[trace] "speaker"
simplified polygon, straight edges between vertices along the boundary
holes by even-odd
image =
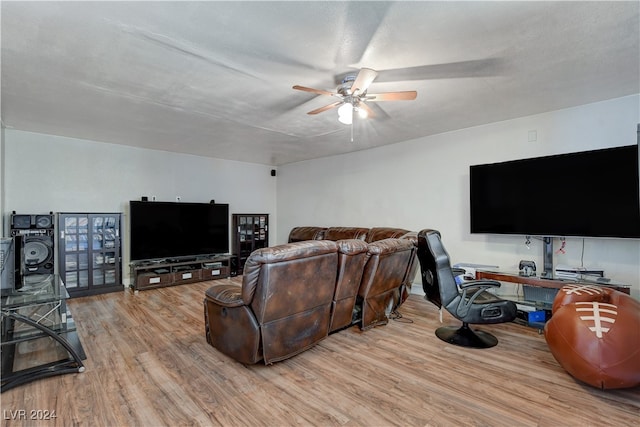
[[[21,283],[24,277],[31,275],[49,275],[54,273],[54,264],[55,260],[54,241],[55,237],[54,226],[54,217],[53,213],[45,214],[16,214],[15,210],[11,216],[11,234],[14,238],[15,259],[17,268],[16,271],[20,277],[15,278],[16,284]]]
[[[236,256],[232,256],[230,259],[230,276],[234,277],[238,275],[238,274],[242,274],[242,272],[239,272],[239,258]]]
[[[30,229],[31,227],[31,215],[22,215],[12,214],[11,217],[11,228],[19,230],[20,229]]]
[[[53,224],[54,218],[53,214],[35,215],[14,214],[11,215],[11,230],[25,230],[40,229],[38,230],[53,229]]]
[[[22,247],[20,252],[22,265],[21,269],[24,276],[35,274],[54,274],[54,237],[52,233],[45,233],[43,234],[27,234],[23,235],[21,241]]]

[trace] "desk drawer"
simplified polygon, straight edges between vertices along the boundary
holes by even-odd
[[[171,284],[174,280],[174,273],[163,273],[159,274],[151,272],[149,273],[143,273],[138,275],[136,281],[136,287],[139,288],[152,287],[165,286]]]
[[[202,269],[195,269],[193,270],[188,270],[178,271],[174,272],[174,279],[176,284],[190,283],[195,282],[202,281]]]
[[[229,277],[230,270],[228,266],[220,266],[222,267],[210,268],[204,268],[202,271],[203,275],[201,280],[211,280]]]

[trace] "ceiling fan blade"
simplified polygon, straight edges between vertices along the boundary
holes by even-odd
[[[366,111],[367,115],[367,118],[374,118],[376,117],[376,113],[364,102],[360,101],[362,102],[359,102],[357,107],[362,109]]]
[[[367,68],[362,68],[358,74],[356,78],[351,87],[351,93],[355,95],[361,94],[365,92],[376,77],[378,73],[375,70]]]
[[[324,90],[316,89],[302,86],[298,85],[294,85],[292,88],[296,90],[299,90],[313,93],[323,95],[334,96],[338,96],[339,94]]]
[[[337,39],[348,41],[348,43],[341,43],[334,60],[335,64],[340,67],[359,63],[362,59],[373,38],[378,32],[383,24],[389,9],[392,7],[390,2],[345,2],[345,9],[338,15],[343,17],[344,27],[342,30],[337,32]],[[339,80],[336,84],[340,84]]]
[[[412,100],[416,99],[417,95],[417,91],[403,91],[399,92],[391,92],[376,94],[367,94],[364,98],[368,101],[378,102],[381,101],[393,101],[408,100]]]
[[[453,63],[435,64],[396,69],[382,70],[378,72],[377,82],[387,82],[417,80],[483,77],[499,76],[503,74],[505,66],[505,61],[501,58],[486,58],[486,59],[462,61]]]
[[[338,101],[336,102],[317,109],[311,111],[306,114],[312,115],[320,113],[337,107],[343,104],[343,102],[342,101]]]
[[[368,106],[374,111],[375,115],[376,121],[380,122],[391,118],[389,114],[382,108],[381,109],[380,104],[374,103]]]

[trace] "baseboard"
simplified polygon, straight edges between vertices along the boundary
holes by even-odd
[[[425,294],[421,283],[412,283],[412,285],[410,293],[419,295],[424,296]]]

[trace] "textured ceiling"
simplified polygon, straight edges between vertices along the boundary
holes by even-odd
[[[276,165],[374,147],[458,129],[633,94],[640,92],[639,2],[333,2],[1,2],[2,124],[9,128],[227,159]],[[357,121],[352,128],[338,122],[336,109],[313,116],[306,112],[333,102],[335,98],[292,90],[294,84],[334,91],[341,77],[364,66],[380,71],[369,92],[417,90],[417,100],[375,103],[376,118]]]

